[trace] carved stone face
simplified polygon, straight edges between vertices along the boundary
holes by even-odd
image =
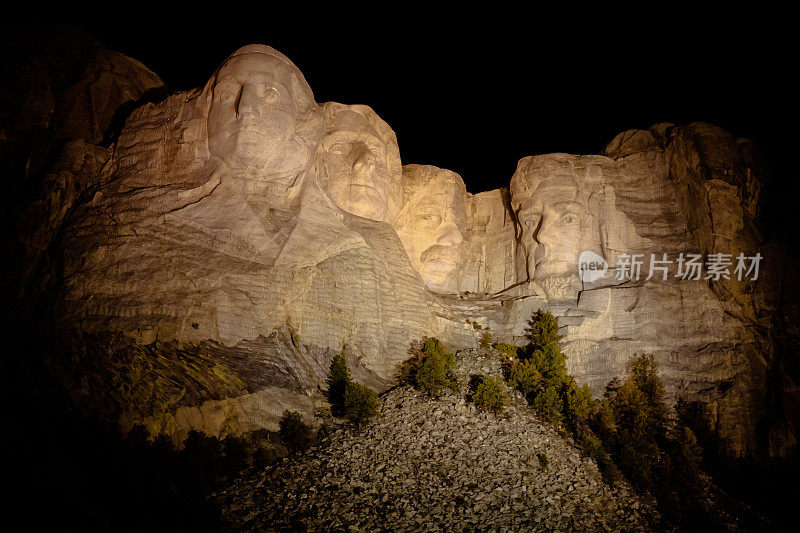
[[[328,103],[323,105],[327,120],[327,132],[322,144],[323,148],[318,165],[318,177],[320,185],[337,205],[344,210],[359,216],[379,221],[385,221],[393,219],[400,202],[401,188],[401,169],[396,140],[393,133],[373,111],[365,106],[345,106],[334,103]]]
[[[249,177],[267,181],[279,181],[296,175],[308,165],[309,154],[304,142],[296,135],[301,112],[298,99],[314,99],[298,70],[286,60],[271,54],[257,51],[245,52],[232,55],[218,70],[211,91],[211,102],[207,123],[209,152],[223,161],[233,170],[243,171]]]
[[[512,206],[515,210],[520,230],[517,253],[517,281],[534,280],[548,298],[571,297],[580,288],[577,267],[578,257],[583,250],[596,250],[598,238],[597,228],[588,204],[586,191],[582,190],[577,178],[565,164],[548,168],[535,166],[516,173],[512,181]]]
[[[463,228],[466,224],[465,198],[466,192],[462,179],[452,172],[431,167],[416,167],[429,172],[434,171],[435,175],[427,181],[421,180],[419,186],[404,187],[407,193],[406,203],[397,220],[396,229],[412,263],[426,284],[433,292],[450,293],[458,291],[458,280],[462,259]],[[405,169],[403,179],[408,180]],[[418,174],[412,170],[411,174]]]
[[[581,249],[584,225],[587,213],[576,182],[572,176],[561,174],[541,182],[535,190],[531,199],[523,205],[518,214],[522,229],[522,241],[529,265],[533,265],[533,273],[537,277],[574,272]]]

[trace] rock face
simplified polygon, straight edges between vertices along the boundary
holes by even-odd
[[[396,136],[389,126],[368,106],[358,105],[349,106],[329,101],[321,106],[326,119],[326,134],[322,140],[316,169],[318,182],[327,195],[342,209],[350,213],[373,220],[391,222],[395,219],[403,201],[403,193],[401,183],[402,168]]]
[[[405,202],[395,224],[395,228],[413,266],[420,274],[427,287],[434,292],[453,293],[458,292],[463,254],[464,228],[466,221],[465,199],[467,195],[463,180],[455,173],[432,166],[406,165],[403,170],[403,190]]]
[[[165,87],[159,77],[136,60],[105,48],[91,36],[74,29],[62,28],[57,31],[26,28],[23,35],[10,31],[5,35],[2,77],[5,81],[0,97],[0,162],[10,175],[4,200],[11,205],[18,199],[13,196],[41,172],[51,170],[52,164],[47,161],[58,155],[59,143],[81,138],[90,144],[99,144],[113,137],[124,116],[132,110],[132,106],[143,99],[162,92]]]
[[[17,249],[7,250],[10,255],[19,257],[17,270],[8,269],[15,293],[6,295],[9,301],[18,301],[28,291],[37,292],[41,282],[30,278],[39,268],[43,253],[47,250],[72,207],[86,191],[98,184],[102,168],[108,159],[107,145],[117,134],[125,118],[135,106],[164,92],[165,88],[159,77],[135,59],[105,48],[91,36],[70,28],[48,29],[26,28],[20,34],[11,30],[5,34],[1,77],[5,81],[0,96],[0,164],[6,175],[2,211],[6,217],[4,227],[15,227],[19,236]]]
[[[708,124],[660,125],[619,134],[600,155],[553,154],[522,158],[508,188],[469,195],[457,173],[426,165],[401,166],[395,133],[368,107],[329,103],[319,106],[299,69],[286,57],[267,46],[249,45],[231,54],[202,89],[179,93],[133,109],[112,148],[97,147],[96,126],[74,143],[40,205],[56,205],[45,218],[63,229],[51,279],[61,280],[55,321],[62,335],[97,356],[97,375],[114,375],[108,394],[82,394],[116,403],[123,426],[145,421],[152,431],[182,437],[190,428],[216,435],[237,434],[259,426],[274,428],[284,407],[311,412],[332,355],[345,348],[356,378],[381,388],[390,383],[412,340],[436,335],[453,348],[475,346],[477,334],[467,320],[489,326],[499,340],[518,341],[532,312],[548,308],[561,318],[570,371],[599,395],[610,380],[623,374],[633,353],[656,354],[671,398],[703,401],[716,428],[737,453],[752,453],[763,444],[771,454],[785,454],[794,443],[798,410],[796,387],[798,293],[795,269],[787,254],[764,233],[759,221],[766,178],[754,146]],[[125,343],[148,348],[144,361],[162,354],[170,379],[150,361],[144,374],[134,361],[119,366],[109,354]],[[713,254],[730,254],[727,275],[713,276]],[[737,270],[739,253],[750,262],[760,253],[760,272]],[[128,402],[119,391],[145,390],[152,402]],[[698,279],[684,275],[693,254],[699,254],[702,271]],[[138,79],[137,65],[114,74]],[[75,183],[83,192],[58,200]],[[634,277],[630,266],[638,257],[642,274]],[[81,364],[64,363],[73,376]]]
[[[759,441],[778,454],[794,443],[795,428],[778,424],[761,436],[752,420],[766,420],[773,408],[766,397],[775,393],[789,420],[796,419],[794,384],[767,393],[770,372],[792,365],[797,356],[796,330],[780,317],[797,316],[796,275],[784,275],[791,261],[779,245],[767,242],[758,220],[764,176],[752,145],[708,124],[683,126],[657,125],[647,131],[623,132],[609,144],[603,156],[544,155],[521,159],[510,185],[507,215],[501,216],[502,193],[492,198],[493,207],[483,207],[485,223],[470,222],[470,227],[493,227],[493,239],[473,244],[472,257],[487,255],[481,247],[496,246],[495,263],[472,259],[466,268],[483,268],[483,274],[461,276],[465,279],[506,280],[515,279],[491,298],[474,298],[468,313],[512,340],[522,337],[526,320],[537,308],[548,308],[558,316],[564,332],[570,372],[589,385],[600,396],[611,379],[625,373],[626,364],[635,353],[655,353],[671,399],[705,402],[712,423],[736,453],[754,453]],[[578,257],[588,252],[605,263],[603,275],[581,277]],[[694,254],[702,271],[695,276],[686,265]],[[722,275],[713,274],[713,257],[725,262]],[[640,275],[634,275],[631,257],[640,261]],[[785,385],[794,378],[784,373]]]
[[[202,91],[178,94],[138,109],[130,116],[101,181],[107,183],[75,215],[65,234],[64,294],[60,324],[96,335],[126,334],[142,344],[174,341],[197,344],[210,339],[229,347],[268,338],[277,330],[288,330],[288,340],[323,356],[318,365],[298,365],[294,354],[276,362],[273,348],[265,358],[271,364],[244,370],[240,377],[290,375],[288,388],[308,412],[317,383],[323,382],[332,351],[351,346],[358,377],[382,388],[405,357],[411,341],[424,335],[437,335],[455,344],[475,343],[464,323],[430,294],[411,265],[399,238],[389,224],[345,212],[321,190],[314,171],[316,150],[324,135],[323,115],[301,73],[286,57],[266,46],[248,46],[232,54]],[[146,420],[153,430],[183,433],[194,427],[218,435],[223,428],[234,433],[249,429],[235,423],[206,426],[179,422],[153,425],[152,412],[143,418],[133,405],[124,418],[132,423]],[[357,145],[355,134],[363,124],[344,120],[341,139]],[[282,410],[277,409],[262,422],[273,428]],[[228,398],[225,409],[238,413],[239,398]],[[331,151],[321,150],[328,172],[333,170]],[[209,390],[208,402],[217,402],[218,391]],[[263,389],[246,388],[247,394],[265,394]],[[336,139],[336,132],[329,131],[324,139]]]

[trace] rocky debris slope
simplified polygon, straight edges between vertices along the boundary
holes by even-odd
[[[466,385],[459,394],[448,393],[436,398],[403,386],[385,393],[380,416],[360,431],[344,426],[332,430],[315,449],[289,458],[267,470],[237,481],[214,497],[229,528],[255,530],[307,527],[312,530],[471,530],[647,530],[658,516],[624,481],[612,487],[604,483],[595,463],[581,455],[574,443],[555,428],[540,422],[523,400],[516,397],[500,416],[476,409],[465,400]],[[466,376],[477,371],[495,373],[499,371],[499,362],[470,351],[459,353],[461,372]],[[547,466],[541,465],[538,453],[547,457]]]

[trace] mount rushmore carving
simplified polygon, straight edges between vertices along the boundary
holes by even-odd
[[[311,412],[333,354],[345,349],[357,378],[380,388],[391,382],[413,339],[435,335],[455,349],[477,345],[473,321],[488,327],[499,340],[518,341],[533,311],[550,308],[561,320],[570,371],[599,396],[635,353],[654,353],[660,362],[671,402],[683,397],[702,401],[719,432],[739,454],[766,443],[776,454],[794,442],[797,401],[792,384],[770,389],[767,375],[784,364],[775,336],[797,305],[780,296],[787,283],[785,254],[764,236],[758,219],[764,178],[753,145],[708,124],[661,125],[620,133],[600,155],[549,154],[522,158],[508,188],[470,195],[456,173],[427,165],[402,165],[396,135],[367,105],[317,104],[300,70],[284,55],[267,46],[249,45],[231,54],[202,89],[176,93],[133,110],[93,182],[93,195],[70,215],[63,234],[63,284],[57,310],[60,330],[102,349],[114,371],[114,386],[156,388],[137,404],[118,398],[121,424],[145,423],[152,432],[184,436],[191,428],[222,436],[274,425],[285,408]],[[646,273],[651,257],[761,252],[765,259],[758,279],[685,280],[678,278],[616,279],[621,257],[641,253]],[[144,375],[110,361],[119,343],[159,350],[175,378],[152,384],[161,371],[148,362]],[[578,256],[588,250],[608,262],[608,274],[588,282],[579,276]],[[764,424],[777,397],[786,416]],[[199,369],[187,394],[187,356]]]

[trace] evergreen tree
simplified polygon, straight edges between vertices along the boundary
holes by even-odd
[[[594,430],[608,449],[615,444],[616,428],[616,416],[612,400],[606,398],[601,401],[598,409],[593,419],[593,424]]]
[[[665,415],[664,395],[665,391],[663,381],[659,378],[658,373],[659,365],[652,354],[648,355],[643,354],[633,359],[629,366],[629,371],[636,386],[643,394],[649,406],[650,414],[658,423],[662,423]]]
[[[507,359],[515,360],[519,359],[523,359],[526,357],[524,355],[525,351],[522,347],[511,345],[501,342],[495,342],[492,347],[503,357]]]
[[[652,434],[652,430],[647,414],[642,411],[632,413],[625,423],[621,423],[616,435],[617,451],[617,463],[632,483],[647,488],[651,488],[655,467],[657,463],[659,451],[658,446]]]
[[[558,344],[551,343],[532,351],[530,358],[542,376],[545,388],[553,386],[560,391],[561,387],[568,381],[568,376],[566,364],[566,356],[562,353]]]
[[[315,433],[312,427],[304,423],[301,413],[285,411],[279,422],[280,434],[282,440],[287,447],[293,450],[304,450],[311,446],[315,439]]]
[[[355,382],[349,382],[346,387],[344,398],[344,411],[347,418],[359,426],[371,418],[378,414],[380,406],[377,393],[369,387]]]
[[[696,436],[689,427],[683,426],[678,432],[673,464],[673,472],[674,484],[680,489],[685,490],[695,490],[698,484],[698,477],[701,470],[702,456],[702,448],[698,445]]]
[[[327,396],[333,412],[340,415],[344,407],[346,385],[350,382],[350,374],[344,351],[334,356],[330,366],[330,373],[327,380],[328,390]]]
[[[539,388],[543,380],[542,376],[533,361],[529,359],[524,361],[514,361],[511,366],[508,379],[509,385],[520,391],[526,396]]]
[[[658,442],[664,435],[664,414],[666,410],[663,398],[663,383],[657,374],[658,365],[652,355],[638,355],[630,365],[631,375],[618,390],[613,400],[616,427],[615,440],[617,463],[631,481],[641,486],[651,487],[655,470],[659,459],[659,449]]]
[[[493,342],[493,338],[490,332],[487,331],[482,334],[479,344],[480,348],[484,350],[489,350],[492,346]]]
[[[534,313],[528,323],[528,327],[525,332],[528,342],[531,351],[540,350],[549,345],[560,347],[559,344],[563,336],[558,333],[559,329],[557,318],[548,311],[543,311],[540,309]]]
[[[580,443],[581,447],[586,455],[595,460],[605,481],[612,484],[616,482],[620,475],[619,471],[603,443],[593,432],[582,426],[578,431],[576,440]]]
[[[547,421],[554,423],[560,423],[562,415],[562,408],[563,402],[559,394],[558,389],[554,386],[549,386],[539,393],[534,400],[534,407],[538,414]]]
[[[573,421],[580,423],[586,422],[595,404],[590,390],[587,384],[579,387],[572,381],[567,389],[566,398],[566,409]]]
[[[456,365],[455,355],[447,350],[443,343],[435,338],[428,338],[424,340],[422,351],[418,358],[418,366],[413,374],[416,386],[421,389],[433,394],[446,387],[454,389],[457,385],[455,381],[449,374]]]
[[[502,383],[493,376],[488,376],[480,383],[472,396],[472,400],[475,405],[479,407],[489,409],[496,413],[500,409],[508,402],[508,396],[503,387]]]

